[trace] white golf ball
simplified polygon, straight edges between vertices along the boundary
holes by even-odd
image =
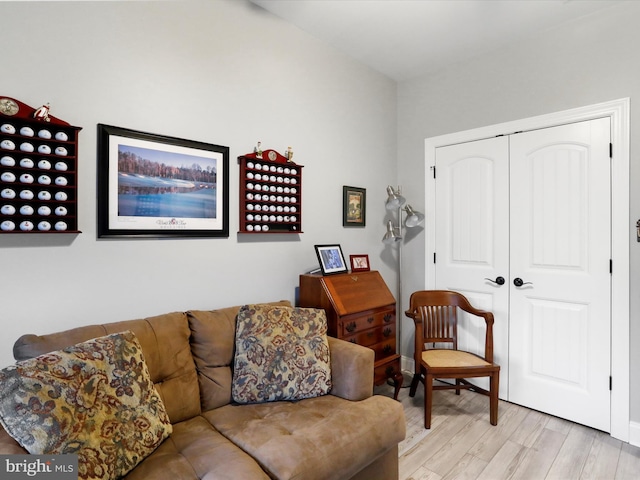
[[[66,208],[62,206],[59,206],[55,208],[55,214],[59,216],[63,216],[67,215],[67,210]]]
[[[4,215],[11,215],[15,214],[16,210],[14,206],[10,205],[3,205],[0,209],[0,213],[1,213]]]
[[[33,230],[34,226],[34,224],[30,221],[24,221],[20,223],[20,229],[23,231],[29,231]]]

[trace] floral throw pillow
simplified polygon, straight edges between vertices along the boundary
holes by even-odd
[[[232,399],[238,403],[254,403],[287,400],[296,400],[324,395],[331,390],[330,356],[327,337],[327,323],[325,310],[267,305],[246,305],[241,308],[237,317],[236,332],[236,347],[232,387]]]
[[[132,331],[101,337],[15,364],[0,371],[0,421],[7,432],[31,454],[78,454],[78,476],[82,479],[116,479],[126,474],[158,447],[171,432],[172,427],[163,404],[151,381],[139,342]]]

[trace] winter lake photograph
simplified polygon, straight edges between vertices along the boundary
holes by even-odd
[[[216,218],[217,159],[202,157],[162,150],[157,150],[118,143],[118,216],[135,217],[204,218],[209,219]]]

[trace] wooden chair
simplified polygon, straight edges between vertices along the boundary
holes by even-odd
[[[416,371],[410,387],[410,397],[414,396],[419,382],[423,380],[425,387],[425,428],[429,429],[431,424],[432,396],[433,390],[446,389],[455,389],[458,396],[461,389],[466,389],[490,396],[490,424],[497,425],[498,411],[499,365],[493,363],[493,313],[475,309],[462,294],[451,291],[434,290],[414,292],[410,298],[410,308],[404,313],[415,321],[415,359]],[[484,357],[458,349],[457,326],[458,309],[483,318],[486,324]],[[490,378],[490,390],[488,391],[470,383],[465,378],[486,377]],[[433,385],[434,379],[456,379],[455,384]],[[425,344],[450,344],[450,348],[425,349]]]

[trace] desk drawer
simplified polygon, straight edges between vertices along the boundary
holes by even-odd
[[[379,312],[372,312],[363,315],[346,317],[340,320],[339,333],[340,338],[349,337],[365,330],[386,325],[395,325],[395,310],[384,310]]]
[[[368,347],[377,343],[394,338],[396,335],[396,325],[395,322],[393,323],[369,329],[344,338],[346,340],[364,346]]]
[[[392,378],[397,374],[401,372],[400,361],[400,355],[393,355],[385,360],[377,362],[374,368],[374,381],[375,385],[380,385],[387,382],[387,379]]]
[[[373,349],[375,353],[375,360],[377,361],[383,359],[392,355],[395,355],[396,351],[396,339],[394,334],[394,336],[382,342],[377,343],[373,345],[369,346],[369,348]]]

